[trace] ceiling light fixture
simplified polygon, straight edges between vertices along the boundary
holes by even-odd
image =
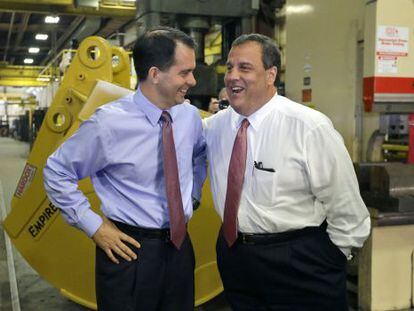
[[[286,12],[288,15],[297,14],[306,14],[314,12],[314,6],[313,6],[309,4],[304,4],[302,5],[287,5],[286,8]]]
[[[37,40],[41,40],[43,41],[48,39],[48,35],[46,34],[38,33],[37,35],[36,33],[35,39]]]
[[[31,64],[35,61],[31,58],[25,58],[24,61],[25,64]]]
[[[40,49],[39,47],[29,47],[28,52],[34,54],[39,53]]]
[[[45,19],[45,23],[53,24],[57,24],[58,23],[60,19],[59,16],[46,16]]]

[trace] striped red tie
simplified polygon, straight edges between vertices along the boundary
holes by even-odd
[[[223,234],[229,246],[233,245],[237,238],[238,227],[237,222],[237,218],[244,178],[246,166],[247,146],[247,129],[249,125],[249,120],[244,119],[239,129],[234,143],[228,171],[227,189],[224,212],[223,223]]]
[[[172,128],[171,117],[169,113],[163,110],[160,120],[163,121],[162,131],[164,166],[164,172],[168,207],[170,219],[170,237],[172,242],[178,250],[180,248],[186,235],[186,226],[181,194],[176,154]]]

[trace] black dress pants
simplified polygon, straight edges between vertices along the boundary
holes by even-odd
[[[98,310],[105,311],[194,311],[194,270],[195,262],[193,248],[188,233],[179,251],[177,250],[168,238],[155,236],[151,232],[137,231],[135,227],[120,223],[114,222],[120,230],[134,238],[141,244],[141,249],[136,249],[133,245],[128,245],[137,255],[139,259],[129,262],[116,255],[120,263],[116,264],[111,261],[102,249],[96,246],[96,291]]]
[[[224,287],[225,295],[233,310],[238,311],[250,310],[259,311],[265,310],[296,311],[316,310],[321,311],[348,311],[346,287],[346,258],[337,246],[333,244],[325,230],[321,228],[312,228],[317,229],[308,234],[278,241],[261,239],[257,243],[253,241],[245,242],[239,239],[230,249],[220,231],[217,242],[217,261]]]

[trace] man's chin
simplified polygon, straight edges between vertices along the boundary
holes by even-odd
[[[180,96],[175,99],[175,104],[178,105],[176,104],[181,104],[185,102],[186,98],[182,96]]]
[[[230,105],[233,109],[235,111],[239,114],[242,115],[247,116],[248,114],[246,110],[246,106],[245,103],[236,101],[230,101]]]

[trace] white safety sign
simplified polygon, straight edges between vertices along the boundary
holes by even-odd
[[[376,49],[376,55],[401,56],[407,56],[409,47],[409,27],[387,26],[378,26],[377,32]]]

